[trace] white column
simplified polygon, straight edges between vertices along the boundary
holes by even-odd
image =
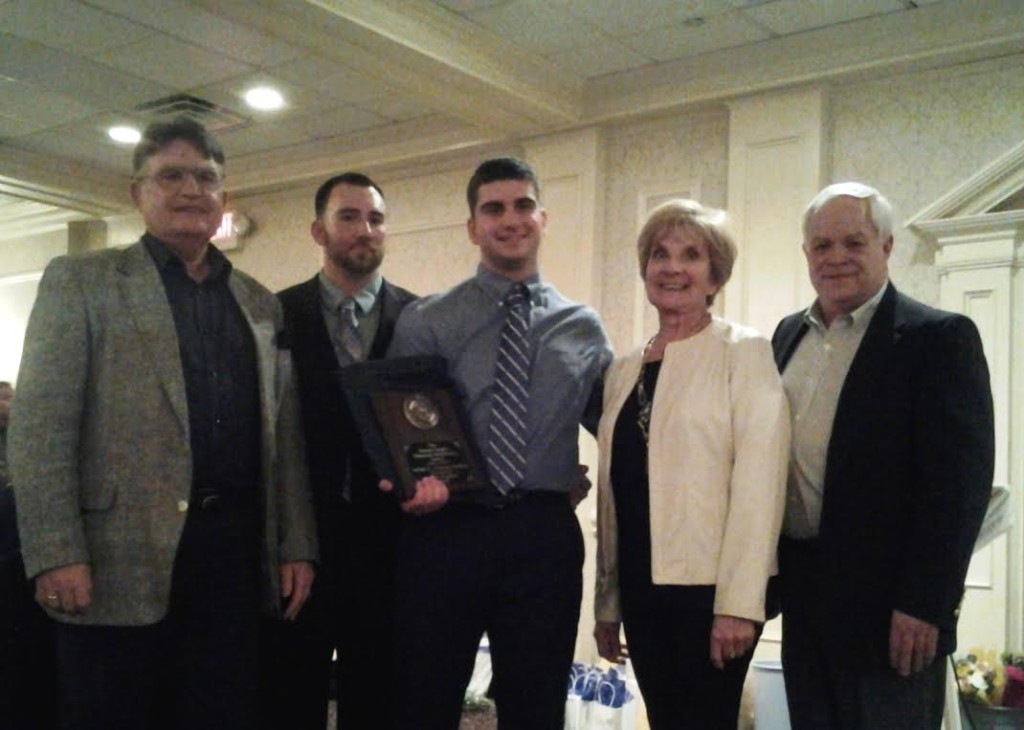
[[[969,315],[979,328],[989,366],[995,411],[996,457],[994,484],[1010,486],[1013,523],[1009,533],[975,555],[967,579],[968,590],[961,616],[960,646],[963,651],[975,646],[994,648],[1020,646],[1024,637],[1024,542],[1021,529],[1024,522],[1024,502],[1021,497],[1024,472],[1024,358],[1012,358],[1013,352],[1024,352],[1024,286],[1021,269],[1024,264],[1024,210],[924,222],[918,225],[937,245],[936,267],[940,275],[940,307]]]
[[[724,290],[724,311],[727,318],[751,325],[769,336],[782,317],[810,303],[813,297],[801,248],[800,218],[806,205],[821,187],[825,176],[825,91],[816,88],[744,98],[730,103],[728,206],[732,230],[737,240],[739,255],[731,281]]]

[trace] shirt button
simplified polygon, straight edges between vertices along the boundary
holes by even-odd
[[[824,350],[827,352],[831,351],[832,347],[832,345],[828,343],[827,342],[824,346]]]
[[[188,510],[189,504],[187,500],[182,499],[177,502],[177,508],[178,512],[184,513]]]

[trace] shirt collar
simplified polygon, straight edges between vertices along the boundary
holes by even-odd
[[[147,232],[143,235],[142,240],[144,245],[157,266],[158,270],[162,272],[171,267],[184,270],[184,263],[171,249],[166,243]],[[209,244],[205,255],[209,273],[205,280],[214,280],[226,276],[232,270],[232,265],[225,255],[216,246]]]
[[[537,303],[539,298],[542,284],[539,274],[535,274],[520,282],[515,282],[488,269],[481,264],[477,269],[475,280],[476,284],[484,291],[487,296],[497,302],[503,302],[513,285],[521,283],[527,286],[529,293],[531,304]]]
[[[358,311],[364,314],[369,312],[373,307],[382,287],[382,277],[379,273],[364,287],[353,295],[351,297],[329,280],[322,269],[318,275],[322,300],[329,311],[337,311],[347,300],[351,299],[355,301],[358,307]]]
[[[836,317],[834,321],[846,321],[851,328],[865,329],[870,321],[882,298],[888,286],[888,280],[874,295],[858,308],[849,313]],[[820,302],[816,300],[804,313],[804,321],[810,326],[823,331],[827,329],[824,324],[824,318],[821,312]]]

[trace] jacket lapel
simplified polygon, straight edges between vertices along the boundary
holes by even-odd
[[[155,264],[141,241],[124,250],[117,267],[120,277],[118,283],[125,307],[148,351],[149,357],[147,361],[138,363],[138,367],[155,370],[175,413],[178,417],[186,434],[188,433],[188,407],[175,324],[161,278]]]
[[[795,351],[797,346],[809,327],[801,313],[792,316],[784,320],[772,342],[776,365],[779,372],[783,372],[789,360]]]
[[[390,285],[384,280],[380,293],[382,310],[378,329],[370,350],[369,359],[379,359],[384,357],[388,346],[391,341],[396,322],[401,311],[401,306]]]

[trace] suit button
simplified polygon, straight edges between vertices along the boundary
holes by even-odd
[[[187,512],[189,505],[188,501],[183,499],[178,501],[177,506],[177,510],[182,513]]]

